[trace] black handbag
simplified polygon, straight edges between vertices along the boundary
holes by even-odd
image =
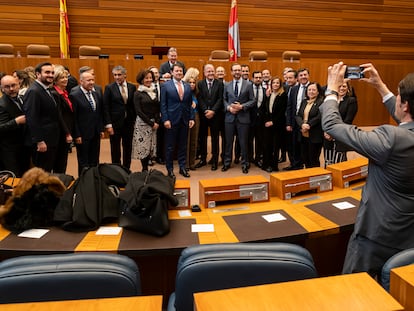
[[[14,173],[10,171],[0,171],[0,205],[1,205],[5,204],[8,198],[12,195],[14,183],[16,177]],[[9,185],[5,184],[5,182],[10,178],[12,178],[11,184]]]
[[[174,180],[170,177],[164,175],[160,172],[156,170],[151,170],[147,172],[137,173],[132,173],[124,191],[120,193],[120,205],[119,226],[128,229],[156,236],[162,236],[170,232],[170,224],[168,216],[168,207],[169,203],[177,206],[178,202],[174,195]]]

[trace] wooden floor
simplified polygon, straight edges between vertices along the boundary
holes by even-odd
[[[191,187],[191,204],[199,204],[199,180],[219,178],[236,177],[242,178],[247,175],[242,173],[240,164],[236,164],[232,163],[231,167],[227,172],[222,172],[220,163],[217,171],[211,171],[211,166],[207,165],[194,171],[190,171],[191,178],[189,178]],[[111,163],[109,139],[103,139],[101,144],[100,163]],[[73,152],[69,153],[67,173],[77,178],[77,168],[76,149],[73,147]],[[269,178],[270,173],[264,171],[253,164],[252,164],[250,169],[248,175],[262,175]],[[134,172],[141,171],[141,164],[139,160],[132,160],[131,169]],[[166,174],[166,170],[165,165],[156,164],[151,168],[159,170]],[[178,166],[176,162],[174,164],[174,168],[177,179],[186,179],[178,174]],[[348,152],[348,159],[353,159],[361,156],[354,152]],[[279,164],[279,168],[280,170],[289,165],[289,161]],[[321,157],[321,165],[323,165],[323,151]]]

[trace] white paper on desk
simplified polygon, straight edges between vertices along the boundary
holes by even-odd
[[[214,224],[192,224],[192,228],[191,231],[194,232],[214,232]]]
[[[187,217],[192,216],[191,211],[189,210],[179,210],[178,213],[180,217]]]
[[[341,210],[350,209],[348,208],[353,208],[356,206],[346,201],[343,202],[333,203],[332,205],[337,208]]]
[[[38,239],[42,237],[51,230],[45,229],[30,229],[25,231],[24,231],[17,235],[20,237],[29,238],[33,238]]]
[[[121,232],[122,228],[120,227],[119,227],[102,226],[96,231],[96,235],[117,235]]]
[[[281,213],[273,213],[275,214],[262,215],[262,216],[266,221],[270,223],[271,222],[281,221],[286,220],[286,216],[285,218]]]

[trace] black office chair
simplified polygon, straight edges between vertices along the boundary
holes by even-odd
[[[167,311],[193,311],[193,293],[214,290],[273,283],[318,277],[311,254],[305,249],[297,245],[282,243],[230,243],[228,244],[216,244],[191,246],[183,250],[179,260],[177,270],[175,291],[170,297]]]
[[[414,249],[408,249],[400,252],[396,254],[389,259],[387,260],[382,269],[380,282],[383,287],[388,291],[390,290],[390,275],[391,269],[403,266],[414,264]]]
[[[101,298],[133,296],[141,294],[140,274],[136,263],[131,259],[123,255],[100,253],[76,253],[72,254],[58,254],[25,256],[8,259],[0,263],[0,303],[9,303],[32,302],[60,300],[67,300]]]

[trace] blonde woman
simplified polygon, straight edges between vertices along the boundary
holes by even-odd
[[[187,167],[191,170],[196,170],[195,163],[197,151],[197,146],[199,131],[199,125],[200,121],[199,121],[197,93],[198,93],[197,86],[197,82],[199,74],[199,70],[191,66],[187,71],[183,79],[185,83],[189,84],[192,92],[192,108],[194,112],[195,118],[195,123],[193,127],[189,129],[187,145]]]

